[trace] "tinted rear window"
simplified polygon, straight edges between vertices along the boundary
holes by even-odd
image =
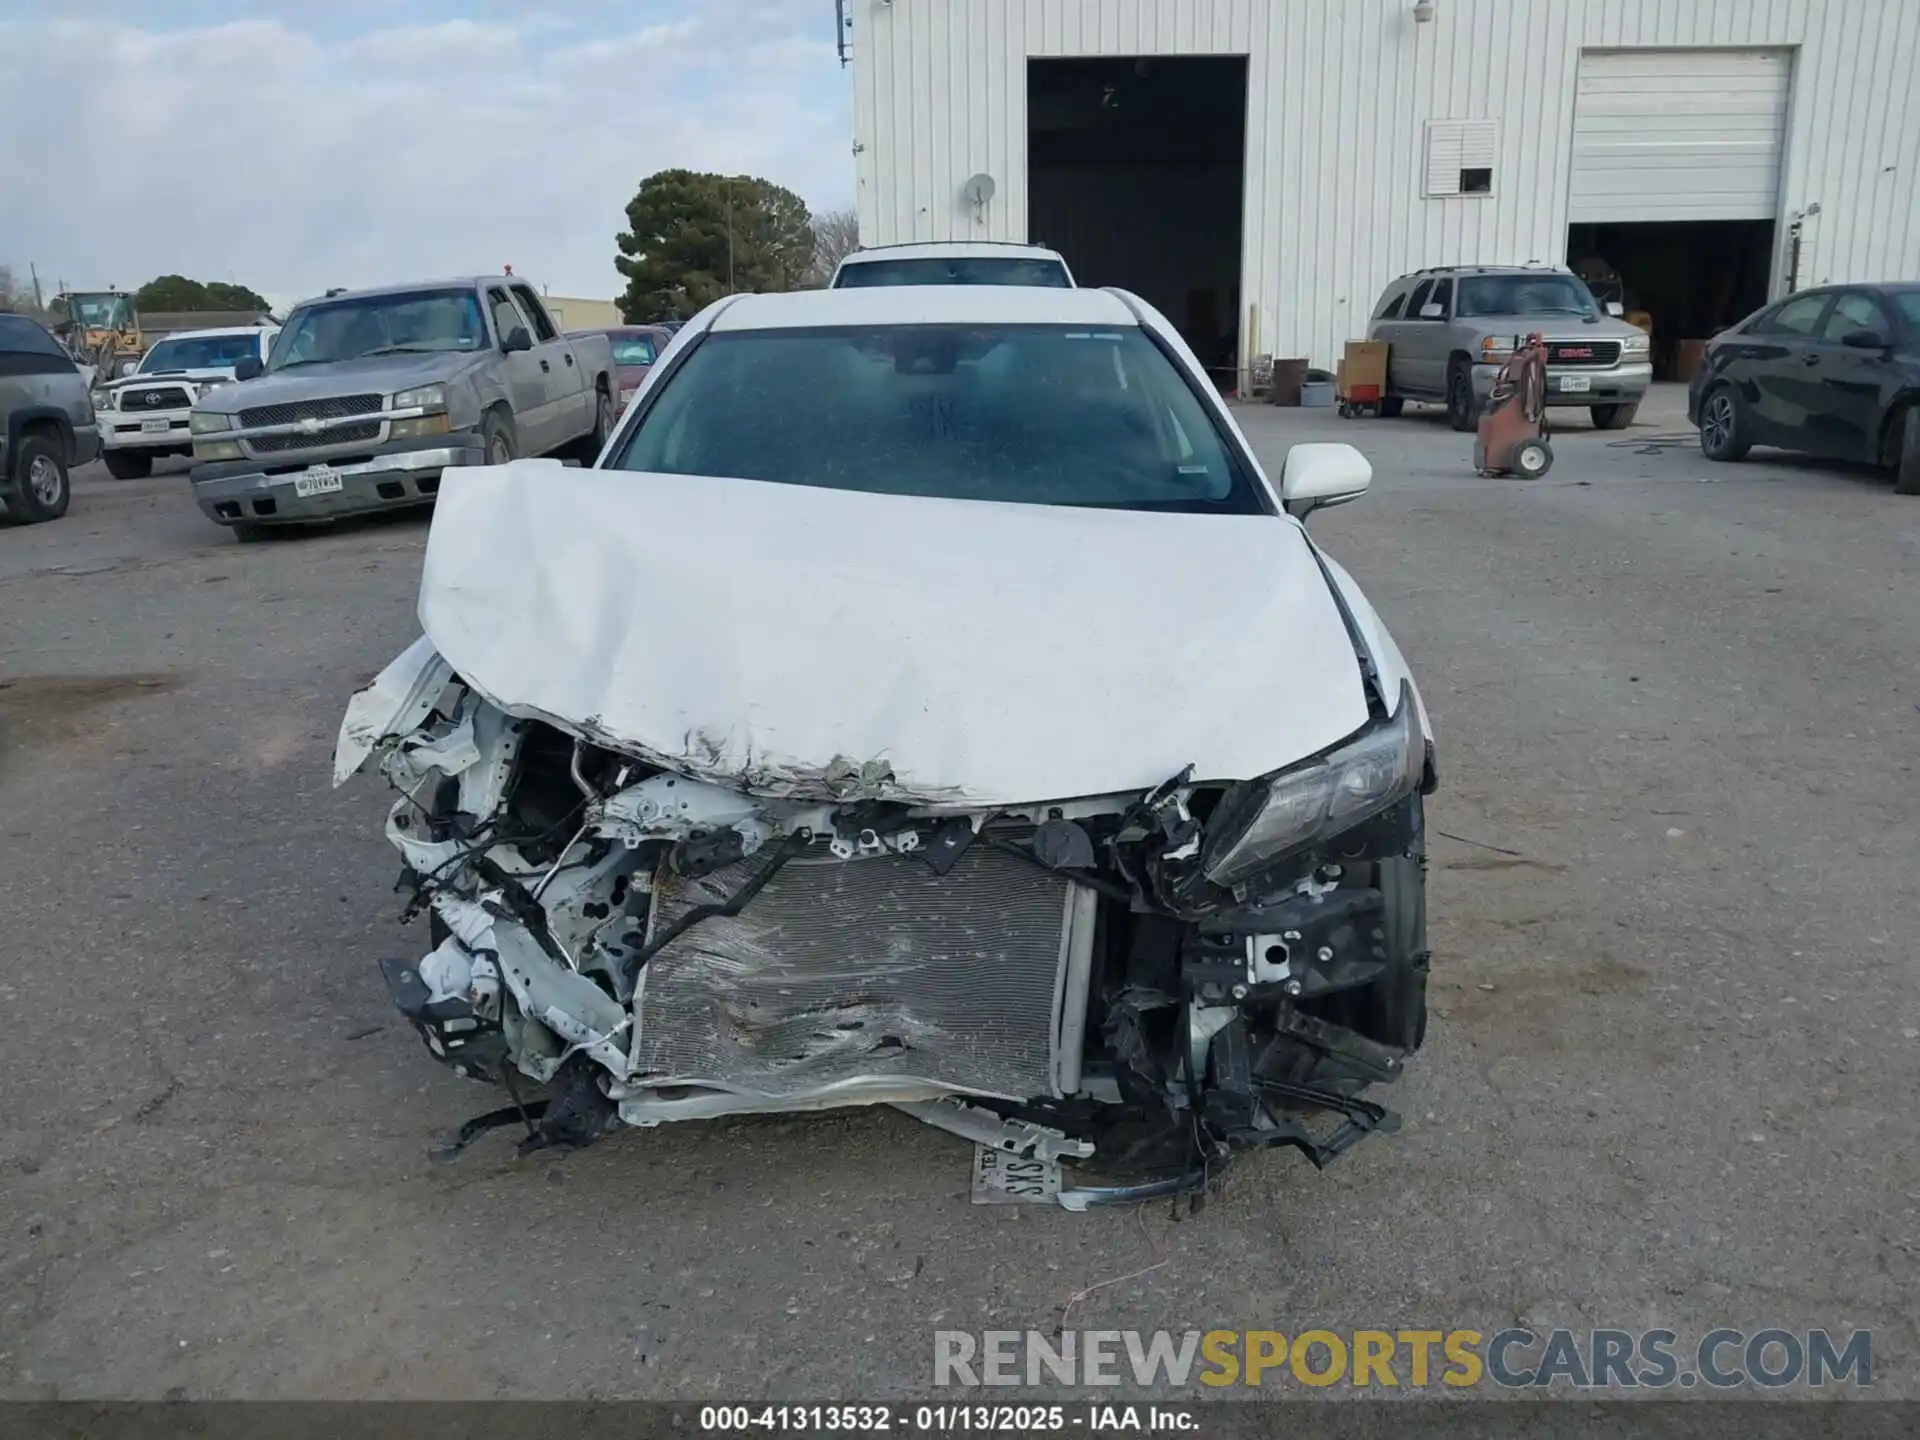
[[[22,354],[69,359],[66,353],[47,331],[36,323],[21,316],[0,314],[0,351]]]
[[[840,270],[835,288],[877,287],[911,285],[1000,285],[1072,288],[1068,273],[1059,261],[1017,257],[976,257],[954,258],[918,257],[848,263]]]
[[[1267,508],[1219,434],[1205,405],[1173,362],[1134,326],[1103,330],[1053,326],[930,326],[742,332],[706,336],[673,374],[609,468],[729,477],[859,491],[1026,503],[1259,514]]]

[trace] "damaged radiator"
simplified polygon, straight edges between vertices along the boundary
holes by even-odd
[[[1062,1015],[1062,996],[1072,992],[1084,1007],[1084,968],[1091,945],[1091,907],[1073,903],[1070,884],[983,845],[971,847],[946,876],[936,875],[919,857],[882,854],[848,860],[827,857],[823,847],[793,857],[737,917],[706,919],[661,951],[646,967],[636,1000],[635,1068],[644,1085],[693,1084],[788,1098],[857,1078],[915,1079],[1016,1100],[1052,1094],[1063,1072],[1076,1079],[1084,1013]],[[768,862],[764,854],[692,881],[663,871],[657,881],[649,930],[661,929],[696,905],[721,903]]]

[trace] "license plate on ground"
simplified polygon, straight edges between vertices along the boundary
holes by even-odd
[[[971,1199],[975,1205],[1019,1203],[1057,1204],[1061,1175],[1058,1161],[1011,1155],[981,1144],[976,1144]]]
[[[1591,391],[1591,377],[1582,375],[1565,375],[1558,378],[1558,388],[1561,393],[1585,393]]]
[[[314,465],[294,477],[294,487],[296,496],[303,498],[342,491],[344,482],[340,472],[327,465]]]
[[[143,419],[140,428],[142,434],[160,434],[168,432],[171,427],[171,421],[161,418]]]

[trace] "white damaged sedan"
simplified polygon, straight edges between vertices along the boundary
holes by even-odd
[[[377,767],[400,793],[385,822],[414,905],[432,913],[435,947],[421,960],[382,962],[395,1001],[438,1057],[513,1094],[462,1134],[524,1121],[530,1144],[586,1144],[614,1126],[887,1102],[965,1136],[1069,1207],[1199,1187],[1241,1146],[1293,1145],[1319,1167],[1394,1116],[1361,1092],[1397,1078],[1426,1028],[1423,798],[1436,779],[1432,733],[1405,660],[1353,580],[1311,541],[1303,517],[1366,490],[1368,463],[1347,445],[1295,445],[1274,487],[1179,335],[1149,306],[1122,291],[920,286],[736,297],[714,305],[675,336],[592,469],[536,459],[448,473],[428,541],[418,613],[425,635],[352,700],[336,748],[335,781]]]

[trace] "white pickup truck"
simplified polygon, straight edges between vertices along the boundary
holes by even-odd
[[[114,478],[129,479],[147,476],[157,458],[192,455],[189,413],[204,394],[235,379],[235,368],[242,359],[265,361],[278,325],[179,332],[161,339],[148,352],[131,375],[94,388],[93,403],[100,426],[105,464]]]

